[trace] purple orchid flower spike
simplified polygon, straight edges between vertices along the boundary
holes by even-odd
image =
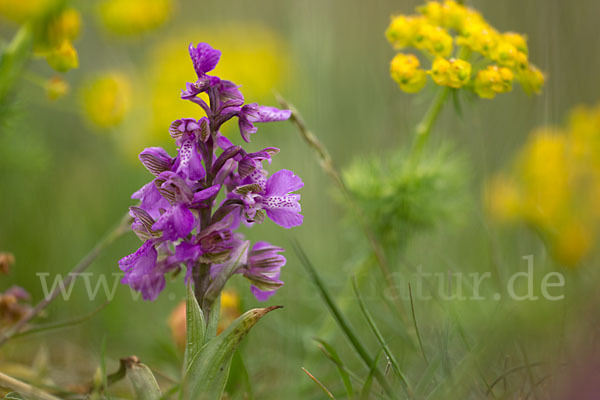
[[[284,282],[280,280],[281,270],[287,260],[280,254],[284,249],[260,241],[252,247],[238,230],[241,220],[259,224],[267,216],[277,224],[289,228],[300,225],[303,219],[299,202],[300,196],[296,191],[303,187],[303,181],[290,170],[281,170],[269,177],[262,164],[265,160],[269,165],[279,149],[268,147],[258,151],[249,152],[219,133],[219,128],[230,119],[237,117],[242,137],[248,143],[250,135],[257,132],[256,123],[286,120],[290,117],[291,111],[245,103],[239,86],[232,82],[208,75],[218,64],[222,53],[204,42],[188,48],[198,80],[188,84],[181,97],[201,106],[206,116],[199,119],[186,118],[175,120],[167,130],[177,146],[177,155],[173,158],[163,148],[153,147],[143,150],[139,156],[140,161],[153,176],[153,180],[131,195],[141,203],[130,208],[130,214],[133,218],[132,229],[143,243],[135,252],[121,259],[118,265],[125,275],[121,281],[140,293],[145,300],[154,300],[165,286],[167,274],[185,269],[185,283],[192,282],[201,293],[196,292],[202,308],[208,311],[232,274],[241,274],[251,282],[251,290],[259,301],[267,300]],[[208,95],[208,102],[196,95],[204,92]]]
[[[250,134],[256,133],[257,129],[253,123],[266,122],[283,121],[289,119],[291,115],[291,110],[281,110],[273,107],[261,106],[255,103],[252,104],[247,104],[242,107],[239,114],[239,127],[242,138],[247,142],[250,142]]]

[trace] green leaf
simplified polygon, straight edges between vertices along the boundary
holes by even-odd
[[[206,333],[205,343],[206,342],[217,336],[218,325],[220,312],[220,298],[221,300],[220,293],[215,300],[211,308],[210,315],[209,313]]]
[[[254,325],[266,314],[275,309],[281,308],[281,306],[274,306],[270,307],[250,310],[238,318],[221,334],[208,341],[198,354],[191,362],[184,379],[185,398],[194,399],[219,400],[226,384],[233,355],[240,342]]]
[[[186,371],[189,367],[189,364],[196,356],[205,343],[206,331],[206,324],[203,313],[197,301],[191,284],[188,284],[187,288],[186,309],[186,345],[184,357],[184,367]]]
[[[126,366],[126,374],[131,385],[135,400],[158,400],[162,397],[161,392],[156,380],[150,369],[145,365],[141,363],[137,357],[133,356],[123,360]]]

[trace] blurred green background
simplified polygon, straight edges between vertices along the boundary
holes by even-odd
[[[389,76],[389,62],[395,52],[382,35],[392,14],[412,12],[418,1],[283,1],[173,0],[173,13],[166,23],[146,34],[123,38],[102,28],[95,2],[80,1],[73,4],[82,14],[82,33],[75,43],[81,65],[63,76],[72,89],[65,97],[51,103],[32,76],[52,77],[55,73],[43,62],[30,62],[27,75],[17,83],[18,97],[0,137],[0,250],[13,252],[17,261],[11,274],[0,279],[0,290],[17,283],[29,290],[36,301],[44,296],[37,273],[66,274],[134,203],[129,196],[151,178],[134,156],[145,147],[159,145],[176,154],[167,130],[172,118],[202,116],[178,98],[180,89],[195,76],[193,69],[185,56],[189,42],[223,43],[222,75],[240,84],[248,99],[276,106],[275,91],[299,108],[310,128],[329,149],[337,166],[343,168],[359,157],[385,156],[391,148],[409,144],[413,129],[434,95],[429,89],[414,97],[401,92]],[[480,100],[465,105],[459,118],[448,103],[434,130],[432,147],[444,141],[468,164],[468,196],[457,220],[415,237],[394,271],[409,273],[419,264],[429,271],[493,271],[496,282],[525,267],[524,255],[533,254],[540,272],[553,270],[542,243],[526,229],[500,230],[488,224],[481,206],[482,181],[507,163],[526,140],[528,132],[538,125],[561,123],[567,110],[577,103],[596,103],[600,87],[597,15],[600,4],[593,0],[468,1],[499,29],[527,34],[531,60],[547,73],[548,80],[541,95],[529,97],[519,89],[490,101]],[[248,230],[249,239],[269,241],[288,249],[282,277],[286,284],[268,303],[286,307],[269,315],[251,332],[241,349],[257,398],[322,398],[323,393],[300,371],[302,366],[336,389],[335,369],[318,351],[312,336],[328,337],[353,367],[362,369],[336,328],[289,244],[292,237],[299,241],[341,303],[356,307],[347,288],[358,259],[364,256],[365,240],[334,199],[337,190],[291,123],[262,125],[248,148],[255,151],[270,145],[282,149],[270,169],[293,169],[306,183],[301,192],[304,224],[288,232],[269,222]],[[119,284],[114,301],[86,323],[48,335],[19,339],[0,349],[1,362],[29,364],[42,347],[48,348],[55,381],[61,384],[85,383],[92,378],[105,340],[109,371],[116,369],[117,359],[134,354],[166,375],[177,376],[181,354],[173,342],[167,318],[184,295],[184,286],[178,276],[155,302],[132,301],[129,287]],[[476,336],[489,320],[521,318],[520,311],[492,303],[447,305],[428,300],[415,304],[429,351],[457,340],[444,307],[457,307],[470,334]],[[95,76],[115,70],[129,82],[129,110],[117,126],[103,129],[90,122],[83,109],[86,88]],[[405,355],[403,333],[412,330],[372,295],[382,290],[381,273],[373,266],[364,292],[393,347]],[[88,313],[106,301],[103,295],[89,302],[82,281],[77,282],[70,301],[57,300],[45,311],[45,321],[59,321]],[[534,336],[564,316],[567,302],[537,306],[533,312],[523,305],[523,337]],[[139,240],[129,232],[104,252],[88,271],[109,274],[118,271],[117,260],[138,248]],[[230,284],[241,294],[243,310],[260,306],[238,276]],[[375,343],[359,314],[353,310],[349,315],[368,343]],[[18,26],[2,19],[0,33],[8,41]],[[567,279],[585,280],[589,270]],[[498,347],[511,333],[498,334]],[[239,136],[233,127],[228,134],[239,143]],[[532,352],[543,353],[544,340]],[[544,322],[532,323],[532,313]]]

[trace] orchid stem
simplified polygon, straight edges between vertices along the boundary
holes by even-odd
[[[29,322],[48,306],[61,292],[63,287],[68,287],[71,281],[88,268],[102,252],[106,248],[127,231],[131,221],[129,214],[126,214],[117,227],[110,232],[101,240],[93,248],[70,272],[67,278],[63,281],[63,285],[58,286],[47,296],[42,300],[14,325],[10,331],[4,335],[0,337],[0,346],[7,342],[11,338],[21,332]]]
[[[415,166],[418,162],[424,147],[428,141],[433,127],[441,111],[450,91],[450,87],[443,87],[438,93],[436,97],[424,116],[422,121],[417,126],[411,152],[411,160]]]

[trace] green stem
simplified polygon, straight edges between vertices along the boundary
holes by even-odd
[[[438,93],[434,101],[427,111],[421,122],[417,125],[413,145],[411,152],[411,158],[414,163],[418,162],[420,156],[424,147],[429,139],[432,128],[436,121],[450,92],[450,87],[443,87]]]
[[[32,44],[33,38],[30,27],[25,23],[17,32],[11,41],[3,51],[0,61],[0,103],[7,96],[14,82],[23,69],[23,67],[28,58]]]

